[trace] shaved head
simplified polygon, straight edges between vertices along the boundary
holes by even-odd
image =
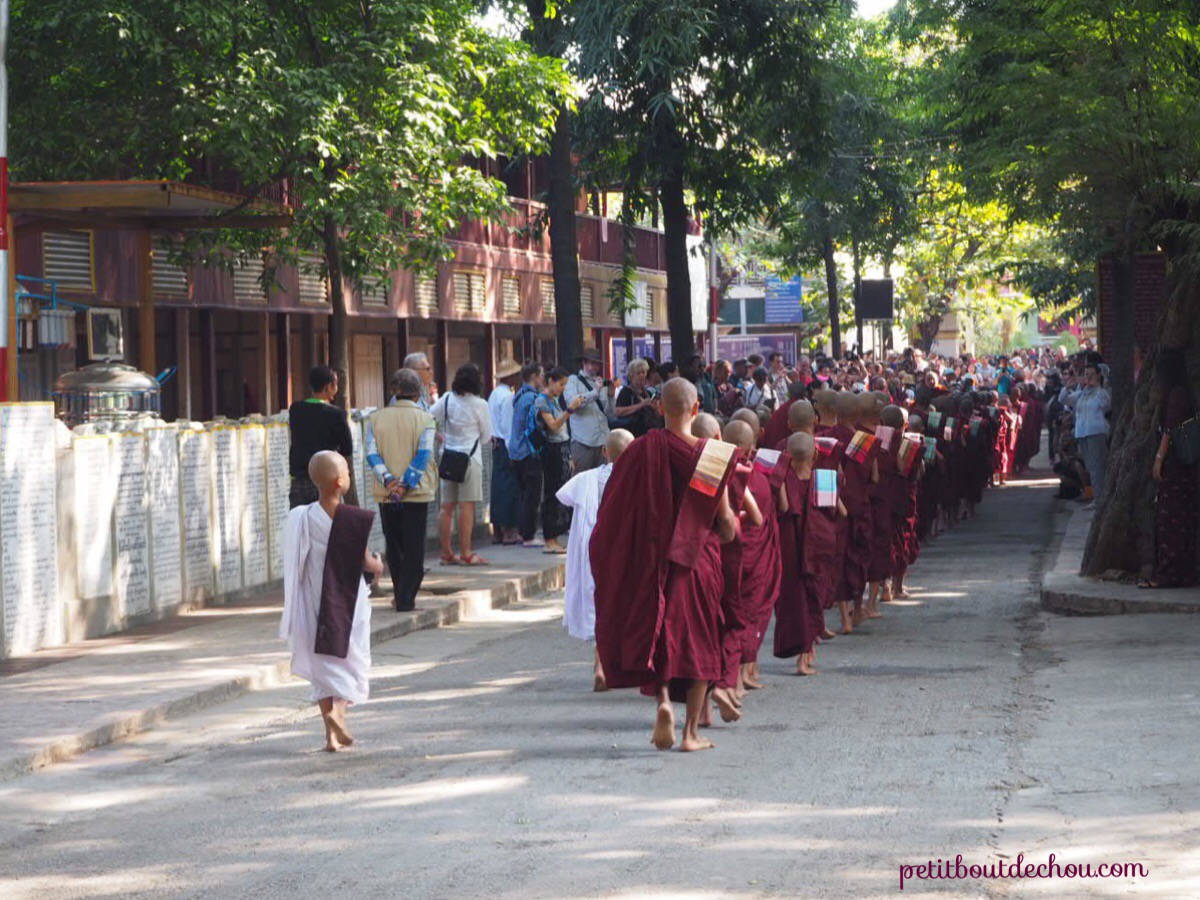
[[[886,426],[897,429],[903,429],[905,425],[905,411],[900,407],[893,405],[887,405],[882,411],[880,415],[881,423]]]
[[[755,436],[751,428],[746,422],[734,419],[726,425],[723,434],[723,441],[732,444],[745,451],[753,450],[755,443]]]
[[[344,476],[348,488],[349,480],[349,469],[344,457],[334,451],[326,450],[316,453],[311,457],[308,468],[309,477],[321,492],[331,491],[338,486]]]
[[[847,391],[836,392],[835,407],[839,419],[851,420],[857,417],[859,408],[859,401],[857,395]]]
[[[793,460],[803,462],[812,458],[815,451],[815,440],[811,434],[799,432],[792,435],[787,442],[787,453]]]
[[[812,404],[806,400],[797,400],[788,408],[788,427],[793,432],[811,432],[815,421],[815,410]]]
[[[686,416],[692,413],[698,402],[698,395],[695,386],[685,379],[678,377],[669,379],[663,386],[661,393],[662,407],[664,415],[674,417]]]
[[[720,425],[715,417],[707,413],[701,412],[693,419],[691,429],[693,435],[699,438],[712,439],[714,438],[719,439],[721,434]]]
[[[822,412],[833,412],[835,408],[838,393],[827,388],[816,391],[813,397],[813,400],[818,410]]]
[[[731,417],[731,421],[740,421],[745,423],[752,431],[755,437],[756,443],[761,432],[762,424],[757,414],[752,410],[745,408],[741,408],[734,412]]]
[[[609,432],[604,445],[604,455],[609,463],[613,463],[635,439],[633,434],[625,429],[617,428]]]

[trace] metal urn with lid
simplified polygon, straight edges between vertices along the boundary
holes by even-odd
[[[155,378],[127,364],[112,362],[98,362],[65,374],[58,379],[55,393],[58,416],[70,427],[99,419],[120,421],[145,416],[158,417],[160,412],[160,385]]]

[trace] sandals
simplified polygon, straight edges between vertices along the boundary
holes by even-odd
[[[468,566],[480,566],[490,564],[486,558],[482,557],[476,553],[472,553],[461,558],[461,565]]]

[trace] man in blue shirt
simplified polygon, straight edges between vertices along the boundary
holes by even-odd
[[[516,469],[520,491],[519,518],[518,529],[524,547],[540,547],[545,545],[535,539],[543,489],[542,467],[540,458],[531,445],[529,439],[529,427],[535,424],[532,411],[534,404],[542,390],[544,382],[543,368],[535,363],[527,363],[522,370],[522,384],[513,401],[513,419],[508,446],[508,454]]]

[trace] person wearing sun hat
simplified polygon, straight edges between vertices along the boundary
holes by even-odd
[[[578,473],[595,468],[605,463],[603,451],[609,432],[608,418],[605,408],[609,386],[602,377],[602,360],[599,350],[587,348],[579,358],[579,370],[569,378],[564,393],[564,402],[569,406],[577,398],[583,398],[583,402],[574,412],[570,421],[570,454],[573,472]]]
[[[516,470],[507,450],[513,419],[513,405],[515,388],[520,380],[522,365],[511,359],[504,359],[497,366],[495,375],[497,383],[488,400],[492,429],[491,511],[490,516],[493,534],[493,543],[516,544],[521,541],[517,532],[520,492]]]

